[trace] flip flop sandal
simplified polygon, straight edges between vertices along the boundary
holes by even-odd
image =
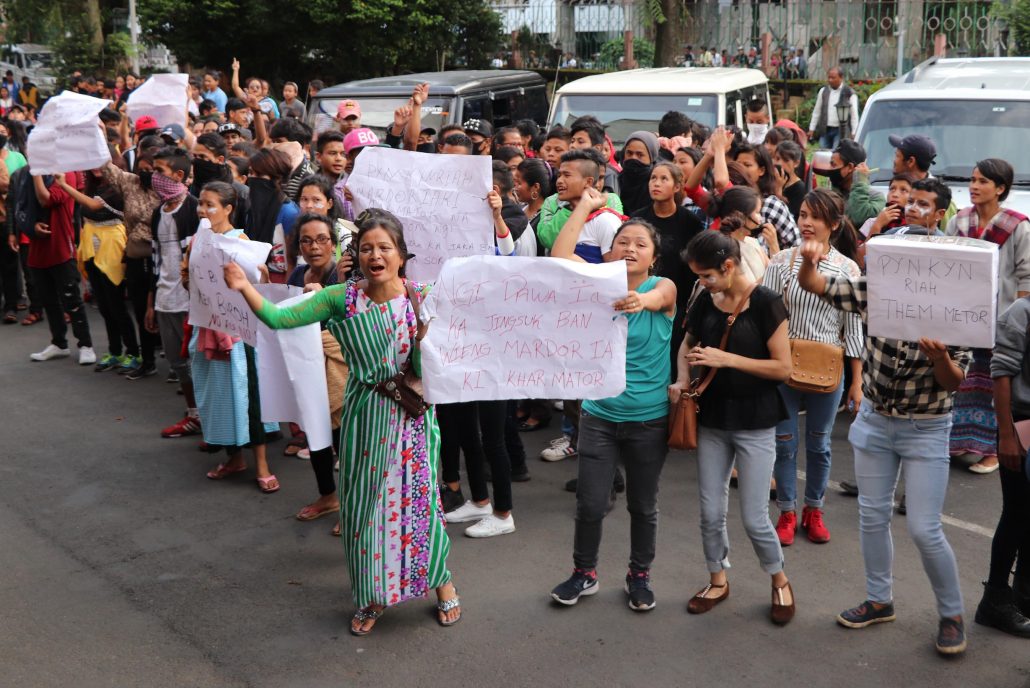
[[[327,507],[317,511],[306,507],[296,514],[296,519],[302,521],[310,521],[315,520],[325,515],[336,513],[340,510],[338,504],[331,507]]]
[[[234,474],[246,471],[246,465],[234,469],[230,469],[224,464],[220,464],[217,468],[207,473],[206,477],[213,480],[221,480]]]
[[[295,456],[302,448],[306,448],[307,446],[306,436],[293,437],[287,444],[284,450],[284,456]]]
[[[275,475],[274,474],[263,478],[259,477],[256,479],[260,489],[262,492],[267,494],[279,491],[280,486]],[[270,485],[274,480],[275,486],[270,487]]]
[[[549,425],[549,421],[538,421],[535,423],[523,422],[519,424],[518,429],[519,432],[531,432],[541,430],[547,428]]]
[[[461,605],[459,596],[455,595],[455,597],[442,601],[438,601],[437,606],[438,611],[446,614],[455,609],[459,609],[459,615],[452,621],[442,620],[438,614],[437,618],[438,624],[444,627],[449,627],[454,625],[460,621],[462,616],[460,612]]]
[[[18,322],[16,314],[13,312],[9,312],[4,316],[3,321],[4,324],[13,324]]]
[[[31,313],[21,321],[21,325],[26,326],[30,326],[42,321],[45,318],[40,314],[35,313]]]
[[[339,523],[337,523],[334,527],[331,532],[331,535],[335,537],[341,537],[341,527]]]
[[[360,626],[367,620],[376,620],[382,616],[383,610],[375,610],[368,606],[367,608],[358,610],[352,618],[352,623],[350,627],[350,631],[352,635],[360,637],[368,635],[374,629],[374,625],[366,630],[361,630]],[[358,629],[355,629],[353,622],[358,621]]]

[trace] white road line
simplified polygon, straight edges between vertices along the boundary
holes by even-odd
[[[977,534],[989,538],[993,538],[994,534],[994,530],[977,524],[959,519],[946,515],[942,515],[941,520],[945,524]],[[828,480],[828,487],[841,492],[841,486],[839,482],[832,480]],[[806,480],[806,472],[798,470],[798,476],[799,480]]]

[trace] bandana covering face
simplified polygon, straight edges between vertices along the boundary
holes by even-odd
[[[161,200],[165,202],[170,201],[185,196],[187,189],[185,185],[177,181],[158,172],[154,172],[151,179],[151,186]]]

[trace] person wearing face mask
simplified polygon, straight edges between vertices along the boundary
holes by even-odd
[[[884,209],[885,198],[871,189],[869,182],[869,167],[865,164],[866,152],[859,142],[844,138],[832,152],[828,167],[824,167],[813,161],[813,173],[828,177],[832,187],[846,199],[846,213],[853,226],[860,227],[870,218],[874,218]]]
[[[651,205],[651,197],[649,193],[649,184],[652,170],[659,158],[659,144],[657,136],[648,131],[636,131],[630,134],[622,151],[622,169],[618,177],[619,194],[624,207],[634,216]]]
[[[756,146],[764,144],[766,135],[769,131],[771,121],[767,104],[764,100],[754,99],[747,103],[747,109],[745,120],[748,133],[747,136],[747,142]]]
[[[272,283],[284,283],[287,275],[294,266],[288,261],[285,248],[291,237],[295,220],[299,213],[299,207],[283,192],[282,183],[290,174],[292,169],[288,156],[281,151],[270,149],[261,149],[250,160],[250,174],[246,185],[250,188],[251,207],[245,224],[248,237],[256,241],[271,243],[273,247],[268,259],[269,278]]]
[[[197,196],[205,184],[214,181],[220,181],[232,184],[237,193],[238,205],[234,212],[233,223],[239,225],[244,223],[249,207],[249,189],[246,185],[235,180],[233,173],[226,161],[228,149],[223,137],[215,133],[207,133],[199,136],[191,151],[192,157],[193,183],[190,191],[193,196]]]

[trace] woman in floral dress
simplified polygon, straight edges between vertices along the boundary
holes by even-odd
[[[433,409],[416,418],[374,389],[374,385],[401,372],[410,357],[415,374],[420,373],[418,342],[426,329],[417,322],[414,300],[421,302],[428,288],[403,278],[408,253],[399,221],[386,211],[371,210],[359,217],[357,242],[361,271],[368,279],[325,288],[300,305],[281,309],[263,299],[236,264],[226,265],[225,278],[229,287],[241,292],[258,317],[271,328],[282,329],[333,319],[330,329],[339,340],[350,367],[340,429],[342,458],[339,490],[342,532],[356,612],[350,628],[355,635],[367,635],[386,607],[426,596],[431,588],[437,591],[439,624],[450,627],[461,618],[460,604],[446,562],[450,547],[438,495],[436,473],[439,456],[439,434]]]

